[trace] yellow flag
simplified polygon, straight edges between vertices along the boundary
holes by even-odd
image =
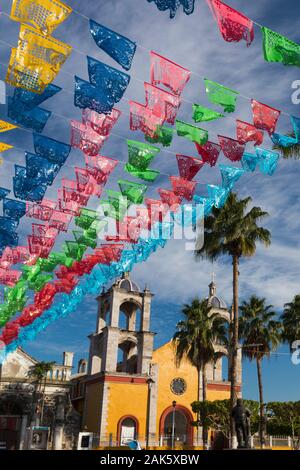
[[[12,148],[13,148],[13,146],[0,142],[0,153],[1,153]]]
[[[24,54],[28,54],[48,64],[52,71],[57,74],[71,53],[72,47],[52,37],[45,37],[33,28],[22,25],[20,29],[18,48],[18,51]]]
[[[16,128],[19,126],[14,125],[2,120],[0,120],[0,133],[3,132],[5,132]]]
[[[50,84],[55,78],[56,74],[47,63],[28,54],[24,54],[12,47],[11,55],[6,77],[6,82],[15,87],[22,88],[37,93],[42,93],[48,84]]]
[[[23,23],[30,24],[36,28],[39,29],[42,34],[47,35],[51,34],[57,26],[65,20],[72,13],[72,8],[57,0],[13,0],[10,17],[14,20]]]

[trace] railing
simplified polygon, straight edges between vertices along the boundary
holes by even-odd
[[[268,448],[292,448],[292,441],[290,437],[284,436],[265,436],[264,442],[265,441],[264,447]],[[259,436],[256,435],[252,437],[252,446],[256,448],[260,448],[260,440]]]

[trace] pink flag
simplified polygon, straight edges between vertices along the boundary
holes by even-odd
[[[163,85],[170,89],[172,93],[176,95],[180,95],[191,76],[191,72],[188,70],[166,58],[152,51],[150,52],[151,62],[150,68],[151,78],[151,85]]]
[[[164,122],[166,121],[171,124],[175,123],[176,116],[181,103],[179,96],[173,94],[156,87],[146,82],[145,81],[144,85],[146,97],[146,105],[157,117],[162,117]]]

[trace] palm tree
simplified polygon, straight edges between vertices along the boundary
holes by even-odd
[[[237,375],[238,329],[239,323],[238,283],[239,269],[239,262],[242,257],[250,257],[255,254],[257,242],[262,242],[265,246],[269,246],[271,242],[271,233],[265,228],[258,226],[258,221],[269,215],[259,207],[254,207],[248,212],[246,212],[248,205],[252,200],[250,196],[244,199],[239,199],[235,193],[231,193],[222,209],[213,208],[212,213],[205,219],[204,240],[204,244],[202,248],[194,253],[197,259],[205,257],[213,261],[223,255],[228,255],[232,257],[233,271],[233,323],[232,327],[230,372],[231,388],[231,408],[236,403]],[[231,418],[231,432],[233,437],[235,432],[233,420]]]
[[[266,305],[266,298],[259,298],[253,295],[247,302],[243,301],[240,310],[242,315],[239,322],[240,336],[243,343],[243,355],[251,361],[256,360],[259,393],[260,409],[260,426],[259,431],[261,448],[264,444],[264,402],[263,393],[262,370],[262,361],[265,357],[269,357],[271,352],[277,348],[280,343],[281,337],[281,323],[274,319],[276,315],[272,305]]]
[[[38,405],[37,400],[37,394],[41,391],[42,385],[44,385],[43,392],[43,396],[41,412],[41,421],[42,423],[43,415],[44,395],[45,391],[47,376],[48,372],[50,372],[55,364],[55,362],[48,362],[42,361],[37,363],[33,366],[32,366],[28,372],[28,377],[33,378],[35,382],[35,387],[33,397],[33,409],[31,419],[32,422],[35,417]]]
[[[207,304],[207,300],[200,300],[195,297],[190,305],[185,303],[182,312],[185,318],[176,325],[177,330],[172,339],[175,349],[176,362],[179,366],[184,357],[197,369],[198,375],[198,384],[197,397],[198,401],[207,399],[207,383],[206,368],[209,363],[215,363],[218,353],[214,352],[216,343],[223,345],[227,345],[227,337],[223,319],[216,313],[210,313],[210,309]],[[203,442],[204,448],[207,444],[207,430],[205,425],[203,425]],[[201,385],[202,387],[202,398],[201,395]]]
[[[300,295],[296,295],[293,300],[293,301],[284,305],[284,310],[281,316],[281,320],[283,324],[283,331],[282,338],[284,342],[288,343],[292,350],[292,343],[296,340],[300,338]]]

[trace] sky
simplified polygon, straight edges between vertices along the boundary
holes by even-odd
[[[73,53],[54,82],[64,89],[42,105],[53,112],[42,134],[69,143],[70,119],[80,120],[81,111],[73,105],[74,75],[87,79],[86,54],[115,67],[113,60],[97,47],[90,34],[87,18],[91,18],[135,41],[138,46],[130,73],[131,81],[122,101],[117,106],[123,114],[101,152],[105,155],[123,161],[127,159],[126,138],[142,140],[142,133],[129,131],[129,99],[144,103],[143,82],[150,79],[149,51],[153,50],[187,68],[192,71],[192,76],[182,95],[183,99],[178,118],[192,123],[192,102],[210,106],[205,93],[203,78],[208,78],[240,92],[236,112],[229,117],[203,126],[209,130],[210,140],[217,140],[217,133],[235,138],[235,118],[252,122],[250,97],[293,115],[300,115],[299,105],[292,104],[292,82],[300,78],[299,68],[264,61],[260,28],[255,25],[255,40],[248,49],[244,41],[237,44],[227,43],[222,38],[205,0],[196,0],[194,13],[188,16],[179,11],[174,19],[170,20],[168,12],[159,12],[155,5],[144,0],[88,0],[84,1],[69,1],[75,12],[53,32],[56,38],[72,45]],[[299,291],[300,258],[299,253],[300,221],[298,215],[300,161],[281,159],[275,175],[271,177],[257,172],[246,176],[237,183],[236,190],[240,197],[252,196],[253,204],[261,206],[270,215],[263,223],[272,233],[272,244],[270,248],[258,247],[255,257],[241,261],[240,268],[240,300],[247,300],[251,294],[264,297],[280,313],[285,303],[291,301]],[[156,332],[155,343],[156,348],[170,339],[181,316],[181,307],[195,296],[206,297],[212,271],[216,273],[217,293],[230,305],[232,301],[232,268],[230,260],[225,257],[212,264],[207,261],[196,262],[192,253],[185,250],[184,241],[173,240],[153,255],[147,262],[134,267],[131,277],[143,288],[146,284],[154,295],[152,306],[151,329]],[[40,334],[35,341],[26,344],[25,349],[37,359],[61,361],[62,351],[75,351],[75,362],[88,355],[88,335],[95,329],[97,305],[93,296],[87,296],[79,308],[68,317],[56,322]],[[228,0],[228,4],[242,12],[256,22],[283,34],[296,42],[300,42],[297,18],[300,14],[300,4],[294,0],[253,1],[239,0]],[[299,399],[300,367],[292,364],[287,347],[283,346],[263,364],[263,378],[266,401]],[[175,153],[197,156],[194,144],[175,136],[168,153],[163,148],[152,167],[163,172],[154,185],[149,185],[147,196],[157,198],[157,187],[168,187],[167,174],[178,174]],[[24,150],[33,151],[32,133],[19,129],[5,134],[5,142],[15,145],[15,149],[2,155],[4,161],[0,173],[0,185],[11,189],[15,163],[24,164]],[[4,80],[10,53],[10,46],[17,46],[19,24],[10,20],[5,14],[0,16],[0,79]],[[73,167],[83,163],[81,151],[73,149],[67,162],[46,194],[47,198],[55,197],[63,177],[73,175]],[[243,375],[243,393],[245,398],[258,399],[256,366],[245,361]],[[197,194],[205,194],[205,183],[219,184],[220,178],[217,168],[205,168],[198,175]],[[32,220],[24,218],[19,225],[20,242],[25,244]],[[126,177],[121,162],[107,184],[107,188],[116,189],[118,177]],[[289,117],[282,113],[277,130],[282,134],[290,131]],[[11,0],[1,0],[1,10],[9,14]],[[6,106],[0,104],[0,118],[5,120]],[[263,147],[271,149],[272,143],[266,135]],[[61,234],[55,247],[59,248],[67,236]],[[7,94],[12,95],[13,89],[7,85]],[[219,163],[231,163],[222,156]],[[97,208],[96,198],[90,207]],[[247,152],[252,149],[248,143]]]

